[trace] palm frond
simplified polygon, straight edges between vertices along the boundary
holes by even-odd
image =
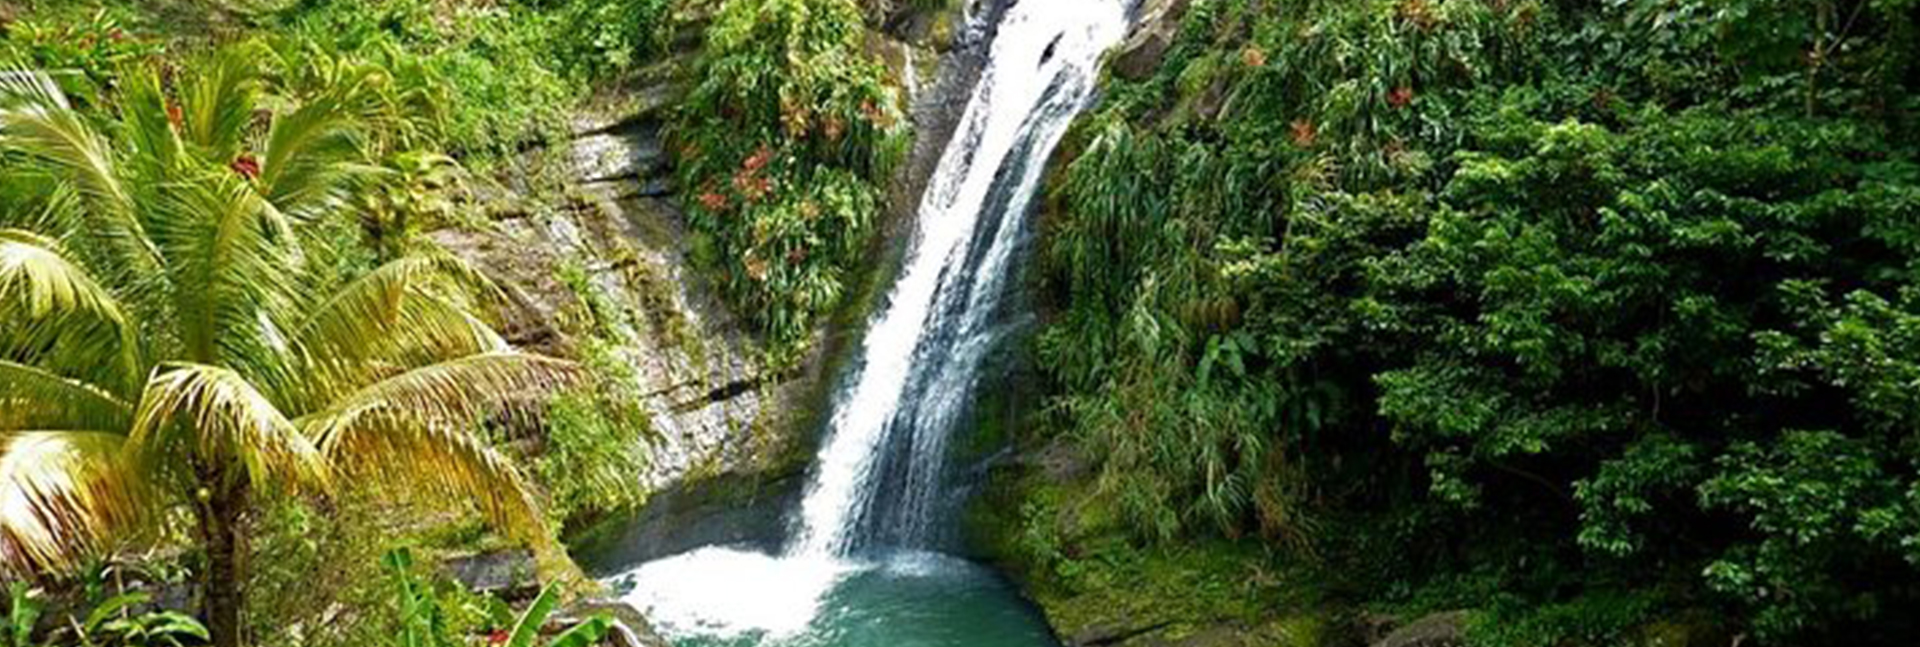
[[[122,452],[123,437],[112,433],[89,431],[0,432],[0,570],[23,576],[66,570],[141,523],[150,492],[135,472],[126,468]]]
[[[78,310],[124,322],[125,318],[113,296],[93,280],[84,270],[69,262],[62,254],[58,242],[28,231],[13,229],[0,229],[0,300],[10,301],[17,299],[27,315],[38,318]]]
[[[0,431],[31,429],[50,430],[75,429],[95,429],[121,431],[128,429],[132,419],[132,407],[106,391],[80,381],[68,379],[44,370],[0,359]]]
[[[494,526],[511,537],[542,547],[549,542],[535,488],[511,459],[465,427],[416,420],[389,412],[358,416],[351,431],[333,433],[323,449],[342,477],[361,483],[378,483],[410,488],[445,501],[471,501]]]
[[[352,433],[356,424],[363,418],[390,416],[470,427],[479,423],[484,417],[516,406],[540,406],[539,396],[580,381],[585,373],[577,364],[552,358],[509,351],[475,355],[415,369],[362,389],[321,412],[302,418],[302,426],[314,434],[324,448],[337,440],[335,436]]]
[[[62,89],[51,77],[42,71],[17,70],[0,70],[0,108],[13,108],[21,104],[26,104],[60,110],[71,110],[72,106]]]
[[[0,229],[0,321],[5,321],[8,327],[0,333],[0,354],[53,367],[65,373],[91,378],[121,393],[130,393],[140,371],[138,332],[116,298],[83,269],[69,261],[56,241],[26,231]]]
[[[285,484],[297,488],[325,488],[330,482],[327,463],[315,445],[257,390],[235,371],[213,366],[186,364],[163,367],[149,382],[137,411],[127,443],[137,466],[161,471],[184,461],[166,461],[170,456],[195,455],[204,463],[218,465],[239,464],[256,489]]]
[[[127,161],[146,166],[142,170],[152,177],[162,177],[177,164],[184,151],[184,142],[169,117],[169,102],[157,69],[142,69],[126,74],[122,87],[120,99],[124,140],[130,147]]]
[[[473,356],[417,369],[367,387],[325,411],[298,421],[333,462],[364,473],[371,468],[373,475],[412,480],[452,496],[472,497],[495,523],[533,540],[543,537],[538,508],[523,477],[510,462],[473,433],[485,416],[517,405],[530,406],[544,403],[540,396],[580,380],[584,373],[573,363],[532,355],[508,352]]]
[[[288,114],[275,119],[268,134],[261,165],[260,190],[267,199],[289,214],[301,218],[313,218],[344,203],[352,194],[352,184],[359,176],[382,172],[377,168],[357,163],[364,156],[361,125],[357,118],[355,88],[348,86],[331,88]]]
[[[81,221],[83,209],[79,196],[70,184],[58,180],[37,169],[25,167],[9,168],[14,174],[0,181],[16,183],[12,186],[0,186],[0,216],[0,229],[14,229],[28,231],[54,240],[67,239],[82,232],[83,226]]]
[[[407,369],[470,355],[507,350],[507,345],[492,329],[446,299],[476,294],[484,298],[499,299],[498,289],[473,268],[451,254],[439,253],[411,256],[386,263],[350,283],[313,308],[293,329],[292,344],[311,366],[347,368],[370,363],[397,364]],[[365,386],[368,382],[349,383],[352,390]]]
[[[301,254],[291,222],[235,176],[216,172],[165,187],[165,199],[152,207],[155,240],[168,260],[166,269],[171,286],[172,312],[188,360],[233,367],[255,377],[266,375],[284,349],[281,335],[294,315]]]
[[[196,74],[180,88],[183,138],[214,161],[231,161],[240,155],[259,100],[260,76],[256,60],[257,48],[237,46],[220,49],[208,56],[199,67]]]
[[[107,139],[99,134],[69,105],[66,99],[43,73],[11,71],[0,73],[0,147],[18,153],[49,168],[56,176],[71,182],[87,200],[90,235],[98,237],[123,257],[123,261],[140,269],[158,266],[158,254],[147,241],[143,226],[136,217],[132,199],[116,173],[116,158]]]

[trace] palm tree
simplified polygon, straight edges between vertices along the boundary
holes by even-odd
[[[190,520],[207,559],[200,573],[207,624],[219,647],[239,645],[245,516],[251,498],[264,492],[323,493],[347,483],[399,482],[440,495],[470,497],[499,528],[534,545],[549,568],[560,565],[531,490],[513,464],[472,431],[479,423],[579,377],[572,364],[514,351],[469,308],[489,293],[485,281],[447,254],[415,254],[348,278],[327,261],[330,223],[352,220],[341,212],[374,169],[360,163],[361,115],[381,80],[376,73],[338,79],[281,110],[266,110],[257,50],[226,50],[169,85],[154,70],[129,75],[118,120],[78,113],[44,74],[0,72],[0,170],[11,183],[37,188],[34,199],[0,205],[0,570],[24,576],[58,572],[132,537],[151,537],[170,520]]]

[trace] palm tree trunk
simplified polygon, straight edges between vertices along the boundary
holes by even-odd
[[[245,510],[246,494],[244,485],[213,485],[213,492],[201,502],[199,513],[202,544],[206,552],[207,562],[202,574],[202,609],[213,647],[239,647],[243,644],[241,618],[243,599],[239,588],[244,576],[244,561],[245,545],[241,517]]]

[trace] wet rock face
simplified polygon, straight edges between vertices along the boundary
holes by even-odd
[[[495,595],[511,599],[525,598],[538,593],[539,587],[534,558],[531,552],[526,550],[506,550],[449,558],[442,564],[443,573],[449,578],[462,584],[470,591]]]
[[[1121,78],[1137,81],[1151,77],[1158,69],[1172,46],[1186,12],[1193,0],[1144,0],[1138,11],[1138,19],[1132,32],[1119,48],[1111,63],[1112,72]]]
[[[434,241],[479,267],[508,295],[499,315],[503,335],[517,347],[564,357],[610,359],[630,369],[651,419],[650,468],[638,477],[650,492],[665,494],[689,484],[726,475],[788,475],[805,456],[805,417],[817,409],[827,371],[823,368],[838,336],[829,331],[819,353],[799,371],[775,376],[762,364],[759,344],[688,257],[694,244],[675,186],[674,160],[664,134],[673,109],[685,93],[690,54],[682,52],[601,89],[572,122],[570,140],[527,153],[493,183],[475,182],[471,204],[486,216],[484,226],[453,227],[428,234]],[[908,216],[958,113],[952,96],[965,96],[973,78],[962,53],[978,54],[938,27],[961,19],[944,11],[927,11],[903,2],[890,8],[871,41],[876,55],[889,65],[894,80],[915,107],[916,151],[889,198],[894,207],[882,220],[897,222]],[[877,248],[907,231],[888,226]],[[973,0],[984,7],[1007,0]]]
[[[614,88],[573,123],[574,138],[550,150],[532,152],[503,177],[501,186],[475,188],[474,203],[490,216],[486,227],[449,228],[429,234],[436,242],[478,266],[508,294],[501,331],[512,344],[531,350],[578,359],[591,352],[631,370],[634,391],[643,395],[653,433],[649,470],[638,477],[648,489],[659,489],[694,474],[747,470],[775,451],[761,430],[771,427],[777,407],[769,406],[780,392],[759,364],[759,349],[686,258],[688,237],[681,207],[672,193],[672,160],[663,141],[664,111],[680,93],[668,63],[637,74],[632,87]]]

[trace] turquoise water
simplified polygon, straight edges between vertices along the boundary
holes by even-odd
[[[728,549],[707,549],[653,563],[614,581],[677,647],[1060,647],[1035,608],[994,571],[965,560],[935,553],[902,553],[871,561],[808,562]]]

